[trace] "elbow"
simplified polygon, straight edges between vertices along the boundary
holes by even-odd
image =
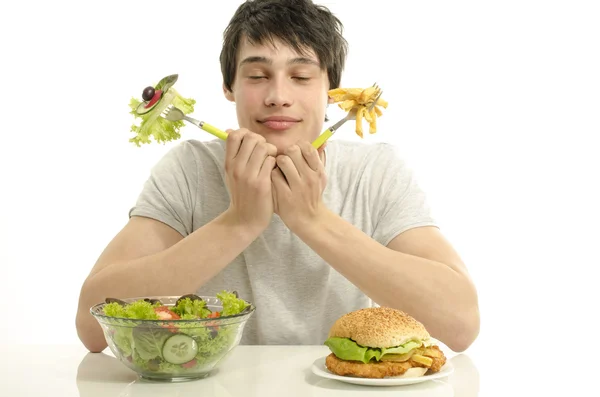
[[[86,349],[93,353],[98,353],[103,351],[107,346],[103,331],[97,321],[88,310],[91,306],[85,296],[87,281],[86,281],[81,291],[78,308],[75,321],[76,330],[78,337]]]
[[[466,351],[474,342],[478,337],[480,330],[480,315],[478,307],[476,306],[468,311],[462,313],[462,315],[456,320],[457,322],[454,328],[455,332],[448,336],[446,344],[452,351],[459,353]]]
[[[99,353],[103,351],[107,346],[108,345],[104,342],[91,342],[85,343],[84,341],[84,346],[92,353]]]
[[[98,353],[103,351],[107,346],[107,344],[102,331],[99,325],[94,323],[96,320],[92,318],[93,322],[88,318],[82,318],[83,314],[77,314],[76,327],[78,337],[86,349],[92,353]],[[92,316],[89,313],[88,316]]]

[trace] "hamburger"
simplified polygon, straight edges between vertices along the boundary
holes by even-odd
[[[326,366],[332,373],[342,376],[350,376],[366,378],[405,377],[418,377],[430,373],[438,372],[446,362],[446,358],[444,354],[434,342],[422,323],[402,311],[386,307],[375,307],[362,309],[348,313],[339,318],[333,325],[324,344],[329,347],[332,353],[326,357]]]

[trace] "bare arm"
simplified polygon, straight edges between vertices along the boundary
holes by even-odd
[[[423,323],[432,335],[446,344],[455,351],[464,351],[475,339],[479,331],[479,314],[477,292],[462,261],[436,227],[425,227],[412,229],[397,236],[386,248],[332,212],[326,212],[325,216],[315,223],[297,231],[299,237],[333,267],[380,305],[392,307],[405,311]]]
[[[386,247],[327,208],[322,199],[326,180],[322,154],[318,153],[309,142],[303,141],[287,149],[285,154],[277,157],[279,168],[273,171],[275,209],[287,226],[327,262],[378,304],[403,310],[422,322],[432,335],[456,351],[463,351],[473,342],[479,331],[479,316],[477,292],[462,261],[449,243],[435,227],[414,228],[398,235]]]
[[[229,217],[229,213],[225,212],[203,227],[197,230],[185,239],[176,231],[163,223],[149,218],[133,217],[117,236],[113,239],[101,255],[81,289],[76,324],[79,337],[87,349],[93,352],[101,351],[107,346],[100,326],[89,312],[90,307],[103,301],[107,297],[131,297],[153,295],[181,295],[195,291],[218,273],[248,246],[259,234],[241,226]]]
[[[104,301],[106,297],[122,298],[155,295],[181,295],[194,292],[211,279],[239,255],[269,225],[273,212],[270,174],[275,164],[276,147],[267,143],[264,138],[247,130],[228,131],[225,166],[231,202],[229,208],[215,219],[184,238],[175,230],[163,223],[149,218],[133,217],[123,229],[110,243],[101,255],[81,289],[76,321],[77,332],[81,341],[92,352],[100,352],[107,346],[100,326],[89,312],[91,306]]]

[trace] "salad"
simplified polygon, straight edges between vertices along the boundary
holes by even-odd
[[[142,92],[142,100],[133,97],[129,102],[130,112],[139,123],[131,126],[131,131],[136,134],[129,141],[135,144],[139,147],[143,144],[147,144],[151,142],[151,136],[156,142],[163,143],[180,138],[180,128],[184,125],[184,121],[170,121],[160,116],[163,111],[170,105],[177,107],[185,114],[193,112],[196,101],[191,98],[185,98],[178,93],[173,86],[178,78],[178,74],[166,76],[162,79],[154,86],[148,86]]]
[[[128,362],[144,372],[167,373],[196,372],[206,367],[211,367],[225,355],[234,344],[244,322],[237,319],[226,320],[232,316],[252,312],[252,305],[244,300],[239,298],[237,292],[222,291],[216,294],[222,305],[222,311],[213,311],[207,307],[207,302],[200,297],[192,294],[182,296],[172,305],[163,304],[160,300],[145,298],[128,303],[114,298],[107,298],[101,310],[106,317],[101,320],[108,341],[112,341],[120,356]]]

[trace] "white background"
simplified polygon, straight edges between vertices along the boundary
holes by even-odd
[[[482,319],[481,335],[469,351],[480,369],[482,381],[505,368],[508,358],[546,362],[560,358],[562,370],[578,373],[598,364],[583,357],[573,361],[564,351],[598,335],[599,204],[600,60],[600,14],[595,1],[442,1],[398,2],[392,11],[392,1],[324,1],[344,22],[351,50],[342,86],[367,86],[377,81],[390,105],[379,123],[378,133],[364,140],[397,143],[427,192],[440,225],[463,256],[479,290]],[[74,322],[80,286],[103,248],[122,226],[153,164],[176,143],[136,147],[128,141],[133,120],[127,105],[132,96],[140,97],[142,89],[168,74],[178,73],[177,91],[198,101],[195,116],[223,129],[236,127],[235,108],[222,97],[219,57],[222,32],[239,1],[173,1],[168,3],[145,0],[120,2],[30,1],[4,3],[0,8],[1,127],[0,152],[0,284],[5,311],[0,322],[0,340],[21,343],[78,343]],[[213,139],[210,135],[190,125],[182,130],[184,139]],[[348,124],[334,139],[359,139]],[[328,114],[333,121],[343,114],[332,106]]]

